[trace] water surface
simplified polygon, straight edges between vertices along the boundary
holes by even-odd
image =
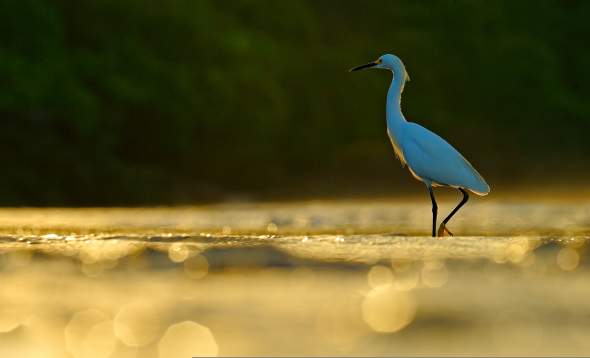
[[[0,209],[0,352],[3,356],[84,357],[161,357],[207,355],[342,355],[473,354],[542,355],[590,353],[590,323],[588,245],[590,234],[590,203],[569,199],[545,201],[532,199],[517,201],[474,200],[451,222],[450,229],[461,237],[429,238],[430,203],[422,201],[350,201],[207,205],[198,207],[127,209]],[[442,205],[439,211],[448,212],[452,204]]]

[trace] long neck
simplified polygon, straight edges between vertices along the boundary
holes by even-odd
[[[405,72],[402,67],[402,69],[392,71],[393,75],[393,78],[387,94],[386,109],[386,116],[388,127],[395,131],[396,127],[401,123],[406,122],[401,110],[401,93],[402,93],[405,81]]]

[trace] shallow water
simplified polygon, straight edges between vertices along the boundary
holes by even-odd
[[[590,203],[569,199],[542,201],[533,199],[518,201],[473,200],[448,226],[458,237],[429,238],[430,203],[422,201],[359,201],[213,205],[197,207],[134,209],[0,209],[0,356],[87,357],[171,357],[205,355],[337,355],[468,354],[542,355],[590,353],[590,273],[587,244],[590,237]],[[440,212],[449,212],[451,205],[439,205]]]

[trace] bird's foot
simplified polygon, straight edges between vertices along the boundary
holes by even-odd
[[[439,237],[444,237],[446,232],[449,236],[454,236],[446,227],[444,223],[441,223],[438,230],[437,235]]]

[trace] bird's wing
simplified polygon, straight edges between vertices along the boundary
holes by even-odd
[[[441,137],[427,129],[415,123],[408,123],[403,135],[402,144],[405,158],[408,165],[414,174],[423,179],[426,179],[436,184],[465,188],[479,195],[486,195],[491,190],[485,180],[459,152]]]

